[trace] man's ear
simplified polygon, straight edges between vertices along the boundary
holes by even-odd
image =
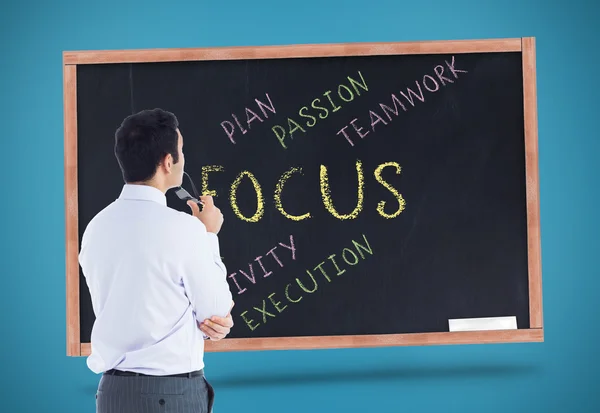
[[[171,154],[167,154],[164,158],[163,160],[163,164],[166,173],[171,173],[171,170],[173,166],[173,159]]]

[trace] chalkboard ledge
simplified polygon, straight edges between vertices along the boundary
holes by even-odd
[[[276,350],[297,350],[384,347],[439,345],[491,344],[508,343],[544,342],[543,328],[533,328],[531,329],[452,332],[374,335],[354,336],[287,337],[273,338],[227,339],[216,342],[209,341],[205,342],[205,352],[255,351]],[[84,342],[81,346],[81,356],[88,356],[91,351],[91,345]]]

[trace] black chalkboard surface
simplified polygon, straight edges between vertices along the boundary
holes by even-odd
[[[543,341],[542,318],[534,38],[477,41],[262,47],[254,48],[65,52],[65,171],[67,227],[68,354],[87,355],[94,318],[88,291],[77,262],[78,247],[85,227],[92,217],[119,195],[123,182],[113,151],[114,132],[124,117],[139,110],[158,107],[171,111],[179,118],[186,157],[186,170],[200,192],[212,195],[226,218],[220,237],[221,251],[236,304],[232,312],[235,325],[227,339],[206,345],[208,351],[531,341]],[[514,316],[514,328],[485,327],[485,320]],[[451,331],[450,320],[473,319],[478,328]],[[189,212],[188,206],[171,191],[166,194],[169,207]],[[184,188],[192,192],[191,182],[184,180]]]

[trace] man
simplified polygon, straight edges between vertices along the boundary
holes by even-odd
[[[226,280],[226,269],[220,258],[218,235],[224,218],[210,196],[202,197],[203,209],[189,200],[192,215],[167,207],[165,192],[181,185],[184,171],[183,138],[176,117],[170,112],[156,109],[142,111],[126,118],[116,132],[114,149],[125,183],[118,198],[95,216],[85,229],[79,259],[90,293],[96,319],[91,333],[91,353],[87,360],[88,368],[97,373],[102,373],[96,396],[97,413],[125,413],[170,411],[175,412],[210,412],[214,401],[214,391],[203,375],[204,338],[219,340],[226,335],[233,324],[231,319],[232,295]]]

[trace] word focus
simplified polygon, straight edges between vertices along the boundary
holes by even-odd
[[[265,204],[262,187],[255,175],[251,171],[244,170],[238,174],[230,186],[229,199],[232,210],[238,219],[248,222],[258,223],[264,214]],[[340,220],[356,219],[364,208],[365,181],[362,161],[356,160],[357,190],[357,202],[353,210],[347,213],[341,213],[334,205],[329,184],[328,169],[325,165],[320,165],[319,183],[322,201],[325,208],[332,216]],[[373,172],[374,179],[392,194],[397,204],[394,209],[387,207],[387,201],[382,200],[377,203],[376,210],[381,217],[389,219],[398,217],[405,208],[406,202],[401,193],[393,186],[383,178],[382,173],[385,168],[393,168],[397,176],[401,173],[401,166],[396,162],[386,162],[377,166]],[[294,174],[302,174],[302,167],[293,167],[280,176],[273,193],[273,201],[277,210],[286,218],[295,221],[301,221],[312,217],[312,213],[308,211],[301,215],[293,215],[287,212],[282,202],[282,194],[286,183]],[[254,189],[258,207],[252,216],[247,216],[243,214],[239,207],[237,198],[238,188],[246,178]],[[202,166],[202,185],[201,189],[202,195],[217,196],[216,191],[209,189],[208,180],[208,174],[212,172],[222,172],[226,169],[220,165]]]

